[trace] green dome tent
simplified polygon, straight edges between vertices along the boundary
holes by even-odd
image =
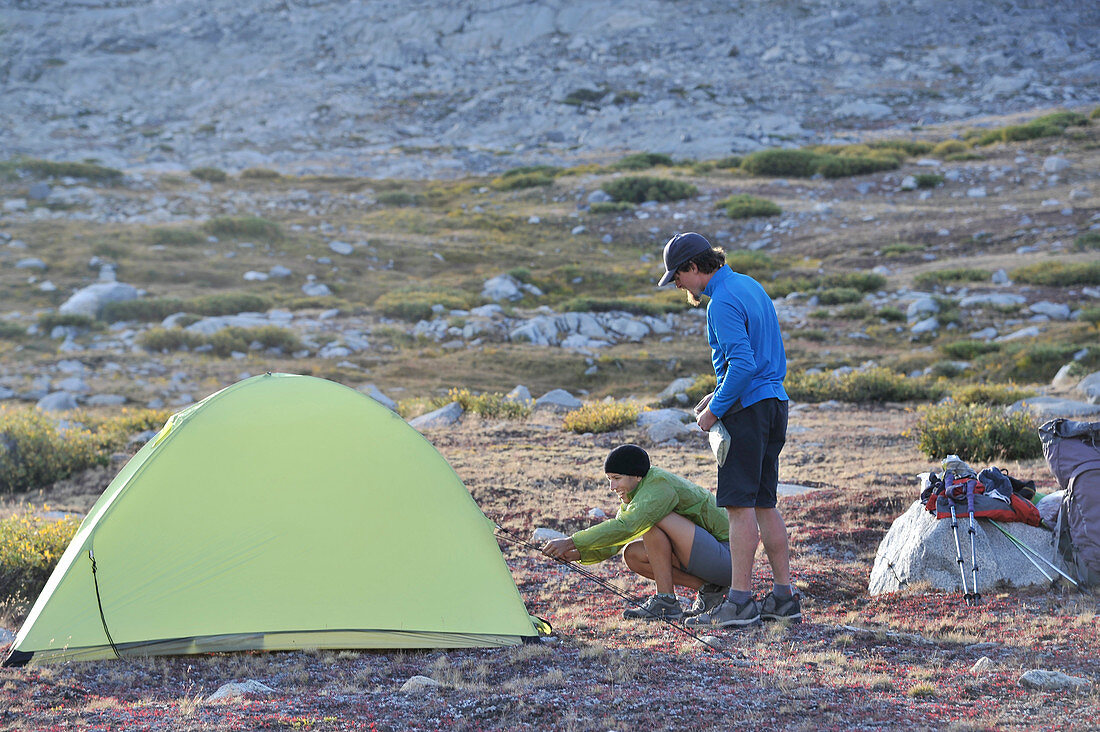
[[[89,512],[21,628],[4,665],[148,655],[311,648],[411,648],[515,645],[537,634],[495,540],[491,526],[453,470],[429,442],[390,410],[352,389],[318,378],[270,373],[241,381],[172,416],[161,431],[128,462]]]

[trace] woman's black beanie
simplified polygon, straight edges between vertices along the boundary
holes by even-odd
[[[608,454],[604,464],[604,472],[625,475],[644,477],[650,469],[650,459],[648,453],[639,446],[632,444],[625,444],[614,449]]]

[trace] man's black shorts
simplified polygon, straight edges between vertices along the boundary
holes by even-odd
[[[788,414],[788,402],[770,397],[721,418],[731,437],[730,449],[724,465],[718,467],[717,505],[721,507],[743,507],[774,508],[777,502],[778,459],[785,442]]]

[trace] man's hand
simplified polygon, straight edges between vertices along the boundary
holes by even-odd
[[[575,561],[580,559],[580,554],[575,545],[571,537],[565,537],[548,541],[541,549],[542,553],[552,558],[570,561]]]
[[[699,417],[703,411],[707,408],[715,392],[711,392],[702,398],[693,409],[694,414]]]
[[[704,432],[708,432],[718,421],[718,419],[708,408],[704,408],[699,414],[697,420],[698,425]]]

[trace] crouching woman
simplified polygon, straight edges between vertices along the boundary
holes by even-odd
[[[551,540],[542,547],[543,553],[550,557],[590,564],[606,560],[623,550],[624,561],[632,571],[655,582],[656,593],[641,606],[624,611],[626,619],[675,619],[708,611],[722,602],[730,584],[729,523],[725,511],[717,507],[714,494],[683,478],[651,465],[648,453],[639,446],[628,444],[613,449],[605,459],[604,470],[611,489],[622,500],[615,517],[567,537]],[[697,599],[686,614],[675,596],[675,585],[697,590]]]

